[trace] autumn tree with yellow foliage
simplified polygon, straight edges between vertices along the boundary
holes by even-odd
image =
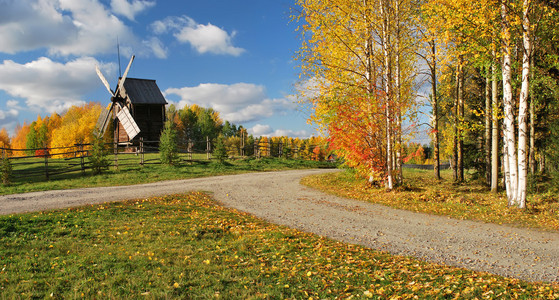
[[[76,144],[87,144],[93,142],[93,132],[102,109],[101,105],[94,103],[90,103],[79,107],[75,106],[71,107],[61,118],[59,127],[55,128],[52,133],[52,138],[50,146],[51,150],[51,154],[63,154],[68,151],[66,147],[72,147]]]
[[[388,189],[392,189],[395,183],[401,182],[401,166],[402,122],[414,103],[414,63],[412,31],[412,17],[414,5],[411,1],[374,0],[347,1],[341,0],[300,0],[296,3],[301,7],[301,13],[294,18],[301,23],[300,30],[303,35],[303,43],[298,55],[301,67],[301,75],[310,82],[310,90],[300,89],[301,100],[312,104],[312,121],[328,134],[331,142],[347,165],[354,168],[371,182],[383,181]]]
[[[534,100],[530,101],[531,82],[535,66],[533,65],[534,51],[552,46],[554,42],[541,31],[548,30],[552,36],[556,31],[551,27],[546,27],[545,24],[556,24],[558,20],[557,9],[543,1],[523,0],[488,0],[482,1],[450,0],[430,0],[424,7],[431,12],[429,22],[440,34],[449,46],[455,49],[453,53],[458,68],[467,65],[483,66],[486,79],[485,100],[485,158],[488,174],[487,178],[493,190],[497,191],[498,177],[498,137],[499,115],[503,116],[503,152],[505,187],[510,204],[524,209],[526,199],[528,175],[528,165],[534,165],[533,160],[535,132],[534,127]],[[498,102],[498,76],[502,79],[502,110]],[[545,53],[541,51],[537,54],[542,58],[551,62],[557,54],[545,57]],[[530,149],[527,148],[530,139]]]

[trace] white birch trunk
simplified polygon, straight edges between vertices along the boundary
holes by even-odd
[[[399,0],[397,0],[395,4],[396,28],[396,58],[395,65],[396,71],[395,80],[396,102],[397,106],[396,109],[397,111],[396,128],[395,132],[396,136],[396,156],[395,158],[396,162],[395,164],[397,172],[397,181],[400,186],[403,182],[402,157],[402,112],[401,89],[401,80],[400,59],[401,43],[400,26],[401,28],[400,19],[400,4]]]
[[[391,133],[392,127],[391,114],[390,97],[391,93],[390,88],[390,63],[388,23],[388,15],[386,1],[388,0],[380,0],[380,11],[382,20],[382,42],[384,58],[385,91],[385,107],[386,129],[386,140],[387,146],[386,150],[387,160],[387,181],[386,186],[389,190],[393,189],[392,166],[393,162],[392,155],[392,137]]]
[[[366,70],[365,74],[367,82],[367,97],[371,97],[374,91],[373,72],[373,64],[372,60],[373,52],[373,33],[372,29],[368,29],[367,36],[368,36],[365,42],[365,54]],[[371,158],[371,168],[369,178],[369,183],[373,184],[375,180],[375,174],[372,168],[373,163]],[[374,118],[373,114],[370,110],[370,104],[369,107],[369,118]],[[367,7],[368,3],[368,0],[363,0],[364,7]]]
[[[509,163],[508,150],[508,143],[506,142],[506,138],[503,134],[503,163],[502,163],[504,171],[504,176],[503,181],[504,179],[505,190],[507,193],[507,198],[509,201],[509,205],[511,200],[509,196],[509,191],[511,190],[511,186],[509,167],[510,167]]]
[[[511,82],[512,78],[511,63],[511,54],[510,39],[511,41],[510,25],[508,22],[508,15],[506,3],[506,0],[502,0],[501,15],[502,19],[503,39],[505,44],[503,48],[503,67],[502,71],[503,79],[503,94],[504,116],[504,136],[507,149],[507,157],[509,169],[509,173],[510,187],[507,191],[507,196],[509,200],[509,205],[517,205],[518,171],[516,150],[515,125],[515,117],[513,111],[514,106],[512,88]]]
[[[528,17],[529,8],[530,4],[530,0],[523,0],[523,46],[524,50],[523,56],[522,69],[521,90],[519,100],[518,124],[519,128],[518,133],[518,186],[516,204],[521,208],[525,208],[527,183],[527,132],[528,128],[527,123],[530,70],[531,43],[530,36],[530,21]]]

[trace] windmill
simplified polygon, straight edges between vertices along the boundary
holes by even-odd
[[[111,89],[109,84],[97,65],[96,66],[96,71],[99,77],[111,95],[111,104],[109,108],[105,110],[103,110],[98,120],[96,128],[97,128],[98,137],[102,137],[107,129],[112,112],[116,105],[118,107],[117,118],[123,126],[129,139],[132,140],[140,131],[140,129],[135,121],[126,105],[126,100],[127,96],[124,88],[124,84],[128,73],[135,56],[133,54],[124,74],[121,79],[120,79],[115,92]]]

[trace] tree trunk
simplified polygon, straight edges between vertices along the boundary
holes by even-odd
[[[492,65],[492,136],[491,143],[492,141],[491,166],[491,191],[494,193],[498,193],[498,188],[499,184],[498,180],[499,176],[499,128],[498,107],[499,109],[498,100],[498,91],[497,70],[497,66],[494,62]]]
[[[384,58],[385,93],[385,107],[386,129],[386,136],[387,174],[387,179],[386,186],[389,190],[393,189],[393,182],[392,165],[393,161],[392,140],[391,99],[391,76],[390,67],[391,65],[390,60],[389,32],[388,24],[389,26],[388,6],[385,0],[380,0],[380,11],[383,22],[382,27],[382,43]]]
[[[503,167],[504,175],[503,179],[505,188],[505,191],[507,191],[507,196],[508,198],[508,193],[511,189],[510,173],[509,169],[510,165],[509,162],[508,149],[508,145],[505,134],[504,136],[503,134],[503,155],[502,153],[503,160],[503,164],[502,162]],[[509,202],[510,204],[510,199]]]
[[[486,67],[486,75],[485,98],[485,130],[484,141],[485,159],[485,163],[486,183],[489,187],[491,184],[491,124],[492,111],[491,102],[491,77],[490,75],[491,71],[490,67]]]
[[[439,180],[441,179],[440,174],[440,152],[439,145],[440,147],[439,134],[439,125],[438,100],[437,93],[436,58],[436,45],[435,40],[431,40],[431,53],[432,57],[431,70],[432,92],[432,99],[433,115],[434,147],[434,174],[436,179]]]
[[[530,174],[536,174],[535,149],[535,106],[532,87],[530,85],[530,92],[529,113],[530,119],[529,123],[530,137],[529,162]],[[530,72],[531,82],[533,82],[533,72]],[[533,57],[531,57],[531,68],[533,65]]]
[[[507,196],[509,201],[509,205],[513,205],[517,204],[518,172],[517,158],[515,149],[516,145],[515,130],[515,117],[513,111],[514,107],[513,98],[512,86],[511,82],[512,78],[511,63],[511,39],[510,24],[508,22],[507,0],[502,0],[501,13],[502,20],[503,51],[502,69],[503,85],[504,128],[504,139],[506,150],[506,161],[508,164],[508,179],[510,183],[507,187]]]
[[[368,38],[365,41],[365,52],[366,70],[365,74],[367,82],[367,97],[372,97],[375,90],[375,79],[373,73],[373,59],[372,61],[373,53],[373,31],[369,26],[367,34]],[[371,167],[371,172],[369,176],[369,183],[373,184],[375,180],[375,175],[374,171]],[[369,112],[368,114],[370,119],[372,124],[375,117],[369,105]],[[366,8],[368,5],[368,0],[363,0],[363,4]],[[372,167],[373,163],[371,160],[371,165]]]
[[[458,126],[459,121],[458,112],[458,108],[459,104],[458,97],[459,72],[457,68],[455,82],[456,86],[456,90],[453,109],[454,118],[453,127],[453,180],[457,183],[459,180],[458,155],[458,133],[459,135]]]
[[[463,130],[462,126],[464,119],[464,78],[463,59],[461,56],[459,60],[458,73],[458,134],[458,181],[463,183],[464,179],[464,153]]]
[[[397,114],[395,135],[396,133],[396,158],[396,164],[395,164],[397,172],[397,184],[400,185],[403,183],[402,156],[402,112],[401,89],[401,78],[400,53],[401,49],[400,20],[400,2],[396,0],[395,5],[396,31],[396,48],[395,63],[396,71],[395,80],[396,102],[397,107],[396,110]]]
[[[527,134],[528,129],[527,124],[530,75],[530,58],[531,54],[530,21],[528,17],[528,13],[530,5],[530,0],[523,0],[523,49],[522,70],[521,89],[518,107],[518,124],[519,128],[518,133],[518,186],[516,203],[520,209],[525,208],[526,203],[527,181]]]

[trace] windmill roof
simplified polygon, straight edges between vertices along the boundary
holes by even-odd
[[[163,105],[167,104],[165,99],[157,85],[155,80],[146,79],[130,78],[126,78],[124,83],[124,87],[128,96],[130,100],[133,104],[159,104]]]

